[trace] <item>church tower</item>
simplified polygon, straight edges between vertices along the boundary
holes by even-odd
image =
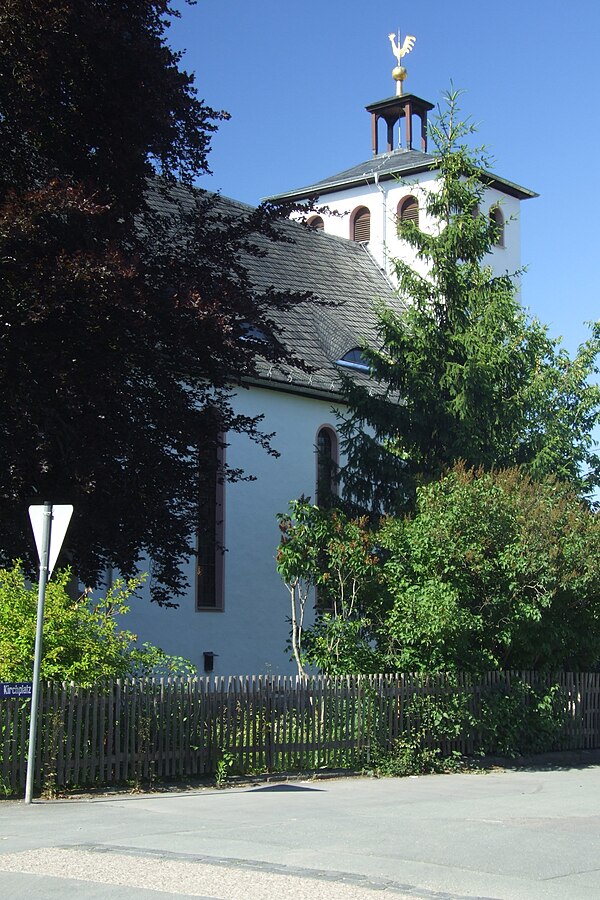
[[[437,178],[436,157],[428,151],[428,115],[435,105],[414,94],[402,92],[407,70],[401,63],[404,56],[412,50],[416,39],[408,34],[401,46],[393,33],[389,37],[397,64],[391,72],[397,88],[395,95],[368,105],[365,110],[370,114],[372,157],[349,168],[312,184],[273,196],[268,200],[300,202],[310,199],[332,211],[335,215],[324,212],[312,215],[307,222],[311,227],[361,243],[386,273],[393,278],[393,260],[400,257],[410,264],[415,264],[411,249],[397,235],[397,222],[410,219],[426,231],[436,226],[428,218],[423,207],[423,191],[434,190]],[[494,215],[499,226],[499,239],[489,261],[498,272],[515,271],[520,268],[520,201],[538,196],[533,192],[493,173],[487,173],[490,185],[485,193],[482,211]]]

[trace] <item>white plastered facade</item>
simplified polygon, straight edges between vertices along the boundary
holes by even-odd
[[[411,248],[398,237],[397,226],[399,205],[409,196],[414,196],[419,204],[419,227],[432,234],[437,225],[425,214],[423,201],[424,193],[436,189],[437,183],[435,173],[428,172],[407,177],[403,181],[390,179],[376,181],[371,175],[364,185],[354,186],[346,190],[320,194],[317,205],[331,209],[331,214],[324,212],[318,213],[324,222],[324,230],[328,233],[349,239],[352,235],[352,217],[361,206],[370,210],[370,239],[367,246],[374,259],[393,278],[393,260],[400,258],[419,269],[419,264]],[[503,246],[495,247],[487,260],[496,274],[515,273],[520,269],[520,200],[495,188],[487,188],[480,204],[481,213],[488,214],[491,207],[498,206],[505,221]]]
[[[304,495],[315,497],[317,433],[324,425],[336,430],[335,406],[327,394],[301,394],[293,387],[267,385],[239,391],[235,404],[239,412],[251,416],[263,414],[262,430],[275,433],[272,446],[281,454],[276,459],[243,436],[228,435],[227,462],[234,468],[241,467],[256,480],[226,485],[224,497],[224,540],[227,549],[224,558],[223,608],[219,610],[196,610],[194,560],[186,566],[191,591],[179,600],[179,608],[161,608],[149,602],[149,584],[133,603],[127,626],[139,634],[139,640],[153,642],[168,652],[188,659],[203,673],[204,653],[214,654],[214,674],[290,673],[296,670],[288,648],[290,604],[288,592],[277,573],[275,558],[279,535],[276,514],[287,510],[290,501]],[[380,267],[391,273],[391,261],[398,256],[411,262],[407,245],[398,238],[396,228],[398,205],[410,193],[421,200],[423,190],[435,190],[435,173],[424,172],[403,180],[367,181],[362,185],[320,196],[319,202],[341,215],[323,215],[325,232],[349,239],[352,213],[362,205],[371,210],[368,250]],[[480,210],[485,213],[499,203],[505,223],[504,246],[495,248],[488,259],[497,274],[520,269],[519,199],[493,188],[487,189]],[[436,226],[425,217],[420,201],[420,228],[431,229]]]
[[[243,467],[255,480],[226,485],[224,493],[225,542],[227,549],[224,555],[223,610],[196,610],[195,563],[191,560],[185,570],[191,585],[189,594],[179,599],[179,608],[162,608],[150,602],[148,581],[132,603],[126,626],[137,633],[140,641],[151,641],[169,653],[189,659],[202,675],[205,652],[214,654],[214,674],[284,674],[296,671],[286,648],[289,637],[290,600],[287,590],[277,573],[275,557],[279,538],[277,512],[286,512],[290,501],[303,495],[314,497],[316,484],[316,437],[321,427],[337,428],[335,407],[327,397],[321,399],[278,389],[252,387],[237,394],[236,409],[248,415],[264,414],[262,426],[266,432],[277,432],[271,444],[281,455],[275,459],[244,436],[230,435],[226,454],[227,461],[233,468]]]

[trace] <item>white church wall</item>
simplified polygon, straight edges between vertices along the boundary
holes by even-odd
[[[315,442],[318,429],[326,424],[335,429],[336,421],[331,402],[274,390],[253,387],[238,394],[236,408],[247,415],[264,414],[263,429],[268,432],[277,431],[271,445],[281,453],[279,458],[272,458],[261,448],[239,435],[228,436],[227,461],[234,468],[240,466],[257,480],[225,485],[225,500],[224,606],[222,611],[196,611],[193,560],[186,568],[191,587],[187,595],[179,599],[178,609],[162,609],[149,601],[149,585],[145,586],[134,603],[126,625],[138,634],[139,642],[148,641],[160,645],[166,652],[189,658],[203,674],[203,653],[215,653],[214,674],[294,673],[295,668],[285,648],[289,635],[289,599],[287,591],[275,569],[275,555],[279,537],[276,514],[287,510],[289,502],[303,494],[314,497],[316,476]]]
[[[487,189],[482,205],[482,211],[488,213],[491,207],[498,206],[502,214],[505,223],[504,234],[504,245],[494,248],[485,261],[490,264],[496,274],[513,273],[520,269],[521,263],[520,204],[519,200],[495,189]]]
[[[409,193],[418,196],[418,191],[432,188],[435,182],[433,178],[420,179],[416,176],[412,176],[401,184],[397,181],[381,181],[376,186],[371,176],[365,185],[334,193],[323,195],[319,198],[319,205],[327,206],[335,215],[323,215],[325,232],[349,239],[351,235],[352,216],[355,210],[364,205],[370,210],[370,239],[367,248],[380,267],[391,273],[391,261],[401,255],[407,262],[416,263],[415,255],[404,242],[400,242],[397,235],[396,218],[398,202]],[[429,224],[424,217],[423,227],[427,228]]]
[[[424,274],[426,270],[425,264],[417,259],[415,253],[397,234],[397,216],[400,202],[409,195],[415,196],[419,203],[419,225],[425,232],[433,232],[437,225],[424,211],[423,192],[436,190],[438,182],[434,174],[422,173],[402,180],[381,181],[376,186],[371,176],[365,185],[321,196],[318,202],[332,211],[333,215],[323,214],[324,232],[351,239],[352,213],[361,206],[367,207],[371,212],[369,251],[381,268],[393,277],[393,259],[401,258]],[[494,248],[486,259],[496,274],[516,271],[520,266],[520,201],[495,189],[487,189],[481,204],[482,212],[487,213],[492,205],[498,204],[506,223],[504,246]]]

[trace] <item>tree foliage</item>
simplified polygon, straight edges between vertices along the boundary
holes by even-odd
[[[378,583],[378,558],[373,536],[365,517],[350,520],[341,510],[319,508],[303,498],[291,503],[289,513],[278,516],[281,535],[277,555],[277,569],[289,592],[291,604],[291,642],[293,655],[300,674],[304,674],[304,664],[314,665],[328,674],[378,671],[380,661],[370,641],[372,617],[377,614],[381,592]],[[306,603],[317,599],[317,621],[305,625]]]
[[[458,465],[440,479],[417,487],[415,510],[408,516],[383,518],[374,531],[365,517],[352,520],[339,510],[321,510],[303,501],[292,505],[291,515],[281,517],[282,537],[278,552],[278,569],[289,589],[302,585],[305,604],[315,587],[318,599],[315,623],[297,619],[296,643],[301,660],[329,673],[399,671],[482,673],[492,669],[591,669],[600,664],[600,518],[577,495],[572,487],[551,477],[535,480],[518,468],[488,472]]]
[[[582,498],[600,483],[600,463],[591,436],[600,414],[600,388],[591,379],[598,374],[599,324],[573,360],[540,323],[528,317],[517,300],[518,273],[495,274],[488,262],[499,227],[484,205],[491,182],[482,159],[461,143],[471,128],[456,119],[456,94],[432,131],[437,148],[438,183],[420,195],[430,230],[422,230],[413,222],[399,223],[400,235],[414,252],[417,268],[400,259],[396,263],[400,297],[406,301],[405,312],[379,307],[380,346],[363,349],[371,367],[372,383],[344,378],[349,413],[341,425],[348,462],[341,475],[347,509],[370,512],[369,518],[296,503],[284,524],[277,565],[289,588],[294,577],[304,585],[305,605],[312,586],[318,590],[316,621],[296,636],[302,658],[328,672],[363,671],[483,672],[497,668],[529,669],[590,668],[600,664],[600,519]],[[357,602],[346,603],[346,576],[355,578]],[[331,614],[319,603],[326,590]]]
[[[69,570],[56,573],[47,586],[43,634],[43,650],[40,672],[42,680],[73,681],[80,685],[90,685],[108,678],[195,674],[192,665],[181,658],[169,656],[151,644],[136,645],[136,635],[121,625],[130,607],[131,599],[140,583],[139,579],[128,581],[118,580],[101,598],[85,593],[74,600],[68,594]],[[38,586],[27,584],[21,565],[17,563],[10,569],[0,569],[0,680],[14,681],[31,680],[35,642]]]
[[[399,222],[399,234],[416,257],[416,267],[400,259],[395,262],[400,298],[407,303],[403,314],[384,306],[378,308],[380,347],[364,349],[376,384],[374,390],[345,377],[345,387],[350,413],[343,425],[348,464],[343,474],[346,499],[363,508],[393,512],[411,505],[417,480],[438,478],[446,468],[463,459],[468,465],[501,468],[522,465],[536,479],[553,473],[586,494],[600,483],[600,461],[591,434],[600,417],[600,388],[590,380],[598,373],[597,358],[600,347],[600,325],[594,324],[591,335],[573,359],[537,320],[531,320],[521,307],[517,296],[519,273],[494,274],[488,256],[494,246],[498,227],[483,206],[491,178],[485,173],[485,160],[462,142],[472,127],[457,119],[456,94],[452,94],[432,133],[437,152],[435,189],[421,192],[420,201],[427,218],[437,224],[433,230],[422,230],[413,222]]]
[[[551,477],[536,481],[516,468],[492,473],[458,466],[437,482],[418,487],[415,514],[401,519],[388,519],[377,535],[385,556],[383,580],[392,602],[379,634],[381,648],[391,668],[400,670],[483,672],[490,669],[589,669],[600,663],[600,520],[577,496],[571,487]]]
[[[31,559],[27,504],[45,499],[74,504],[68,551],[77,576],[90,585],[108,565],[131,577],[144,554],[153,560],[151,585],[156,599],[166,602],[185,587],[178,563],[191,551],[201,477],[196,448],[220,440],[206,406],[218,411],[220,432],[239,431],[269,447],[258,420],[234,414],[229,388],[255,372],[256,342],[243,339],[253,328],[261,332],[260,355],[275,361],[285,355],[268,310],[294,299],[276,292],[257,293],[243,265],[244,255],[260,253],[254,235],[278,236],[268,210],[231,210],[214,196],[191,189],[192,180],[206,171],[210,136],[223,116],[198,99],[192,77],[180,68],[180,57],[165,42],[170,17],[177,14],[168,0],[101,0],[49,2],[45,0],[7,0],[0,12],[0,450],[3,463],[0,473],[0,560]]]

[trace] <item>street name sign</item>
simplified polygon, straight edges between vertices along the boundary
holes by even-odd
[[[0,698],[10,698],[14,697],[25,698],[31,698],[33,686],[33,682],[0,682]]]

